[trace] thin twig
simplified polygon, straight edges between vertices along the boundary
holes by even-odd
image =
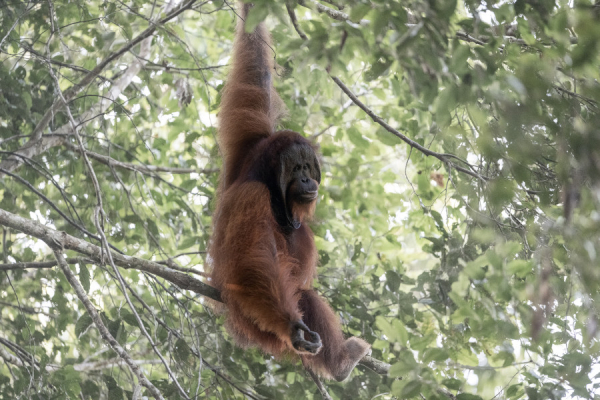
[[[219,171],[219,169],[199,169],[191,168],[169,167],[156,166],[147,164],[136,164],[123,162],[107,156],[93,152],[85,148],[85,152],[87,156],[106,165],[125,169],[138,172],[147,175],[154,176],[155,173],[160,172],[175,174],[188,174],[192,173],[205,174],[215,173]],[[74,151],[81,153],[82,149],[69,142],[65,142],[65,146]]]
[[[21,305],[18,305],[2,301],[0,301],[0,305],[17,309],[22,312],[30,314],[42,314],[55,319],[56,315],[42,311],[42,310],[31,307]]]
[[[301,28],[300,27],[294,9],[290,3],[291,2],[286,2],[286,7],[292,23],[296,31],[300,37],[304,40],[308,40],[308,38]]]
[[[126,362],[130,369],[136,376],[140,384],[148,389],[156,399],[165,399],[160,392],[146,377],[139,367],[125,350],[110,333],[104,324],[99,314],[87,296],[83,287],[70,269],[64,258],[62,251],[55,249],[54,253],[60,267],[77,296],[83,304],[102,337],[121,358]]]
[[[351,21],[349,15],[345,13],[331,8],[323,5],[312,0],[298,0],[298,4],[303,6],[307,8],[314,9],[320,13],[324,13],[331,18],[340,21]],[[361,20],[358,22],[362,25],[370,24],[368,20]]]
[[[57,261],[53,260],[52,261],[30,262],[24,262],[10,263],[0,264],[0,271],[12,270],[29,269],[45,269],[52,268],[58,265]],[[92,260],[76,257],[78,258],[69,258],[65,260],[69,264],[74,264],[81,263],[92,262]]]
[[[318,376],[309,369],[307,369],[308,372],[311,377],[314,381],[316,385],[324,400],[333,400],[329,394],[321,381]]]

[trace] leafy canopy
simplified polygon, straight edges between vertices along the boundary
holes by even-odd
[[[387,376],[360,366],[346,383],[324,383],[331,398],[520,399],[594,398],[598,392],[600,253],[600,83],[600,5],[589,1],[406,1],[372,0],[292,2],[257,0],[247,22],[251,27],[266,18],[274,39],[278,89],[290,112],[283,126],[314,138],[323,154],[323,178],[314,229],[320,260],[318,289],[339,313],[347,334],[359,335],[373,345],[373,357],[391,365]],[[80,300],[82,292],[98,312],[100,321],[165,398],[270,398],[321,398],[314,381],[295,363],[275,361],[255,350],[236,348],[204,296],[136,265],[114,269],[105,255],[107,243],[121,252],[203,280],[220,159],[215,140],[220,91],[226,78],[236,16],[230,1],[190,1],[177,5],[140,1],[7,1],[0,8],[0,209],[105,248],[104,259],[66,248],[67,263],[82,287],[79,294],[68,280],[41,236],[3,221],[0,301],[0,399],[90,398],[129,399],[152,395],[101,336],[93,318]]]

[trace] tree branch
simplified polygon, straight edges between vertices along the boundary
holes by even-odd
[[[13,364],[19,367],[23,367],[25,364],[20,358],[12,354],[2,346],[0,346],[0,358],[4,359],[7,363]]]
[[[322,382],[316,374],[311,371],[311,370],[307,369],[307,371],[315,383],[318,389],[324,400],[333,400],[327,391]]]
[[[0,225],[6,226],[42,240],[52,248],[61,248],[78,252],[89,257],[96,263],[105,264],[102,260],[102,251],[100,247],[62,232],[54,230],[39,223],[16,215],[0,209]],[[155,262],[112,252],[112,256],[116,265],[126,269],[137,269],[160,277],[176,285],[181,288],[210,298],[217,301],[222,302],[219,290],[193,277],[166,267]],[[390,365],[384,362],[375,359],[370,356],[365,356],[359,363],[380,374],[384,375],[388,373]],[[51,268],[44,262],[37,263],[20,263],[26,265],[43,264],[45,268]],[[68,258],[65,262],[76,263],[79,258]]]
[[[483,181],[487,181],[486,177],[474,172],[472,166],[466,161],[452,154],[435,152],[423,146],[409,138],[392,127],[359,100],[345,84],[337,77],[330,75],[331,78],[354,103],[372,118],[372,120],[414,148],[420,151],[427,156],[432,156],[440,160],[448,167],[467,174]],[[319,12],[326,12],[332,18],[338,20],[348,20],[349,16],[347,14],[331,9],[320,4],[312,2],[318,9],[322,8],[327,9]],[[288,5],[288,12],[295,28],[297,23],[293,10]],[[471,169],[464,168],[450,161],[451,157],[470,167]],[[297,29],[297,31],[301,38],[307,39],[305,34]],[[299,0],[298,4],[307,7],[304,0]],[[407,35],[411,34],[407,31]]]
[[[133,171],[139,172],[146,175],[153,176],[158,172],[162,172],[174,174],[189,174],[191,173],[206,174],[214,173],[220,171],[217,169],[200,169],[188,168],[168,167],[156,166],[145,164],[136,164],[124,162],[115,159],[101,154],[90,151],[86,149],[85,152],[87,156],[106,165],[126,169]],[[65,142],[65,146],[74,151],[81,153],[81,149],[70,142]]]
[[[14,304],[2,301],[0,301],[0,305],[17,309],[22,312],[35,315],[38,314],[42,314],[53,318],[57,317],[53,314],[52,314],[45,312],[40,309],[38,309],[31,307]]]
[[[52,268],[59,264],[55,259],[51,261],[33,262],[22,262],[12,263],[0,264],[0,271],[14,270],[27,269],[43,269]],[[66,261],[69,264],[73,264],[85,262],[91,263],[92,261],[82,258],[67,258]]]
[[[66,104],[75,98],[79,92],[96,78],[107,65],[129,51],[136,45],[153,34],[157,27],[169,21],[191,7],[198,0],[188,0],[185,4],[170,13],[165,17],[152,25],[117,51],[112,53],[102,61],[79,82],[64,93],[64,101],[59,97],[42,117],[34,129],[30,139],[26,144],[16,151],[14,156],[0,162],[0,167],[11,172],[24,163],[23,157],[32,158],[64,142],[65,137],[57,136],[46,136],[42,135],[54,115]],[[81,115],[77,120],[78,126],[84,124],[94,116],[103,113],[111,103],[112,99],[116,99],[139,72],[144,64],[143,58],[148,58],[148,54],[139,54],[143,59],[136,59],[129,67],[120,79],[116,81],[104,98]],[[57,129],[54,133],[70,133],[72,129],[70,122]],[[4,174],[0,173],[0,177]]]
[[[322,1],[330,4],[335,6],[336,7],[340,10],[343,10],[345,7],[345,5],[336,3],[331,0],[320,0]]]
[[[391,133],[399,138],[413,148],[417,149],[427,156],[432,156],[438,159],[448,166],[485,182],[487,178],[469,169],[457,165],[450,160],[451,157],[469,166],[471,165],[453,154],[435,152],[421,145],[415,141],[409,138],[392,127],[359,100],[341,80],[334,76],[330,75],[331,79],[341,88],[344,93],[375,122]]]
[[[360,364],[368,368],[381,375],[387,375],[391,366],[391,365],[382,361],[376,359],[368,355],[359,360],[359,364]]]
[[[78,364],[73,365],[74,370],[81,372],[92,371],[110,368],[117,366],[121,366],[127,363],[123,359],[117,358],[111,358],[113,359],[104,360],[93,362],[86,362]],[[148,364],[155,365],[162,364],[162,361],[158,359],[150,360],[143,360],[132,360],[133,364],[140,365]],[[50,368],[55,367],[54,365],[49,365],[46,369]],[[58,368],[62,368],[59,365]]]
[[[164,398],[160,392],[146,377],[139,367],[125,350],[110,333],[104,324],[99,314],[87,296],[83,287],[70,269],[64,258],[62,252],[53,246],[55,256],[61,269],[66,277],[69,283],[75,291],[77,296],[84,306],[96,326],[102,337],[121,358],[126,362],[130,369],[137,376],[139,384],[147,388],[154,398],[164,400]]]
[[[4,173],[5,174],[15,179],[27,187],[31,191],[42,199],[62,217],[70,224],[85,234],[94,239],[100,241],[101,239],[99,236],[94,234],[78,223],[67,216],[63,211],[59,209],[57,205],[49,199],[49,198],[39,191],[30,183],[18,175],[12,173],[0,167],[0,174]],[[112,245],[108,245],[115,250],[118,250]]]
[[[73,370],[81,372],[94,371],[126,365],[126,362],[120,358],[110,358],[112,359],[102,360],[94,362],[85,362],[73,365]],[[4,346],[0,346],[0,358],[2,358],[6,361],[17,366],[22,367],[25,365],[24,361],[20,358],[10,353]],[[150,365],[162,364],[161,360],[146,360],[143,359],[139,360],[131,360],[136,365],[152,364]],[[53,364],[47,364],[45,370],[48,372],[53,372],[61,369],[64,366]],[[36,363],[38,367],[40,366]]]
[[[502,26],[494,26],[496,27],[491,27],[492,31],[489,35],[478,35],[477,37],[473,36],[469,33],[464,31],[457,31],[456,36],[458,39],[478,44],[479,45],[486,45],[490,40],[490,38],[499,38],[507,41],[511,43],[515,43],[524,46],[529,46],[526,41],[517,37],[512,34],[504,34],[492,28],[507,29]],[[554,41],[548,42],[544,41],[536,38],[537,42],[538,43],[544,46],[550,46],[556,43],[552,42]],[[574,36],[569,37],[569,42],[572,44],[578,44],[578,38]]]
[[[331,18],[340,21],[344,21],[342,22],[348,21],[352,22],[349,15],[345,13],[331,8],[311,0],[308,1],[304,0],[298,0],[298,4],[310,9],[316,9],[319,13],[323,13]],[[364,19],[359,21],[360,25],[365,25],[369,24],[369,21]]]
[[[54,230],[39,223],[19,216],[0,209],[0,225],[6,226],[42,240],[52,248],[57,247],[75,251],[85,255],[102,265],[106,263],[103,259],[104,255],[100,247],[62,232]],[[216,289],[193,277],[166,267],[155,262],[120,254],[113,251],[112,256],[116,265],[126,269],[137,269],[160,277],[182,288],[221,302],[220,292]]]
[[[296,31],[300,37],[304,40],[308,40],[308,38],[301,28],[300,27],[294,9],[290,3],[291,2],[286,2],[286,7],[291,21]]]

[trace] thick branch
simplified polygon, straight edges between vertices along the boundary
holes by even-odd
[[[389,364],[379,360],[367,355],[358,363],[370,369],[379,374],[383,375],[387,375],[391,366]]]
[[[7,363],[13,364],[19,367],[23,367],[25,364],[20,358],[12,354],[2,346],[0,346],[0,358],[4,359]]]
[[[39,223],[19,216],[0,209],[0,224],[40,239],[53,248],[57,247],[75,251],[91,258],[96,262],[101,264],[105,263],[101,247],[95,245],[62,232],[54,230]],[[160,277],[174,284],[183,289],[192,291],[221,302],[219,291],[195,278],[180,272],[171,269],[155,262],[125,255],[119,254],[113,251],[112,256],[116,265],[126,269],[137,269]]]
[[[104,264],[101,260],[102,253],[100,247],[62,232],[54,230],[39,223],[16,215],[0,209],[0,225],[6,226],[42,240],[53,248],[62,248],[75,251],[90,257],[98,263]],[[136,269],[156,275],[182,288],[210,298],[217,301],[222,302],[219,291],[195,278],[166,267],[155,262],[112,252],[112,256],[116,265],[126,269]],[[359,363],[384,376],[389,371],[390,365],[366,355]],[[68,258],[68,262],[77,262],[78,258]],[[43,263],[22,263],[26,265],[37,264],[47,264]]]

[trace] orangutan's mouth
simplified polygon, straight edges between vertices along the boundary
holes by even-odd
[[[316,199],[318,195],[318,191],[316,190],[312,191],[308,191],[303,193],[299,196],[302,201],[306,202],[310,202]]]

